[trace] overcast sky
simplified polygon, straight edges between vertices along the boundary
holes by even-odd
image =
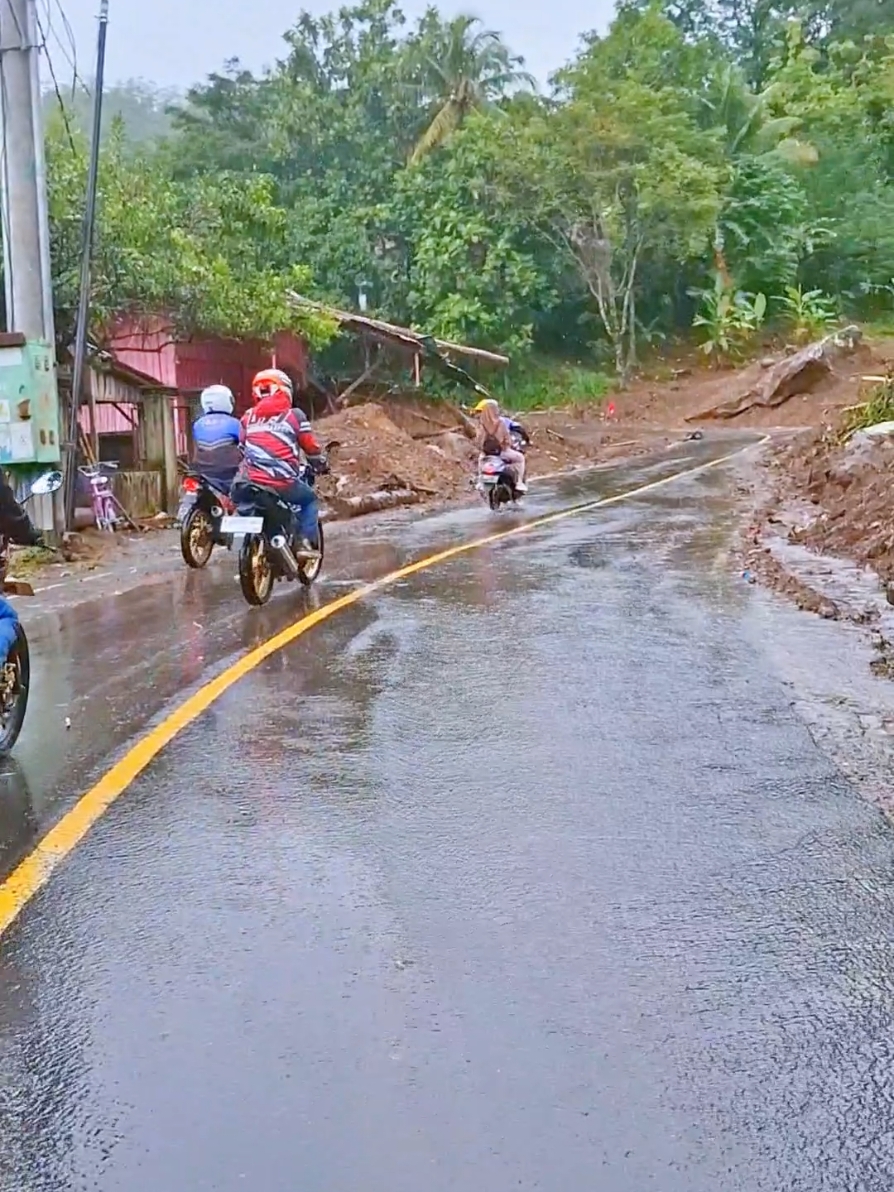
[[[184,86],[219,68],[226,59],[236,57],[255,70],[275,59],[280,53],[282,32],[291,26],[302,7],[318,15],[337,7],[339,0],[165,0],[110,0],[106,74],[109,83],[140,76],[166,86]],[[587,29],[605,29],[614,8],[612,0],[478,0],[468,3],[446,0],[440,7],[448,14],[467,12],[481,17],[487,27],[501,31],[513,49],[524,56],[531,72],[542,81],[574,54],[579,33]],[[74,32],[80,74],[88,80],[94,71],[96,17],[100,0],[60,0]],[[53,15],[53,31],[67,44],[60,15],[59,0],[46,0]],[[58,43],[52,38],[50,44],[58,75],[71,74]],[[403,9],[410,20],[426,8],[426,0],[404,0]]]

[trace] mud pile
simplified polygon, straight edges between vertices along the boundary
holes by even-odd
[[[336,513],[365,512],[395,504],[408,504],[419,501],[454,497],[468,490],[474,454],[471,446],[461,433],[441,432],[435,441],[418,440],[392,420],[384,408],[377,404],[364,404],[320,420],[314,427],[318,438],[323,443],[337,441],[339,445],[332,455],[332,475],[319,481],[320,494]]]
[[[843,556],[874,569],[884,582],[894,582],[894,517],[892,513],[892,477],[894,473],[894,440],[887,438],[872,440],[857,436],[846,444],[828,432],[807,432],[777,452],[774,462],[777,495],[783,500],[801,499],[807,503],[803,523],[789,530],[788,539],[818,552]]]

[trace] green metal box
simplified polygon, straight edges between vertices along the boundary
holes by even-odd
[[[16,334],[5,334],[0,337],[0,466],[34,463],[57,463],[61,458],[60,429],[60,414],[53,346],[41,341],[28,341]]]

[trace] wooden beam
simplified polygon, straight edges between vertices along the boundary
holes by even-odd
[[[316,302],[291,291],[286,295],[292,302],[333,318],[337,322],[359,330],[378,331],[384,335],[401,341],[409,348],[418,350],[423,346],[420,336],[410,329],[366,316],[358,315]],[[467,356],[491,363],[506,366],[510,363],[509,357],[502,354],[458,344],[448,341],[433,339],[439,351]]]

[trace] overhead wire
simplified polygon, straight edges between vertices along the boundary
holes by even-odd
[[[43,8],[45,13],[47,37],[52,37],[72,71],[71,93],[73,97],[78,86],[86,95],[91,95],[91,90],[81,76],[78,67],[77,45],[73,30],[64,8],[60,0],[53,0],[60,14],[68,45],[67,46],[56,30],[51,5],[51,0],[43,0]]]
[[[37,25],[41,38],[41,48],[44,52],[62,119],[68,141],[73,154],[77,157],[77,150],[70,121],[67,107],[63,98],[55,69],[46,34],[41,23],[39,15],[36,15]]]

